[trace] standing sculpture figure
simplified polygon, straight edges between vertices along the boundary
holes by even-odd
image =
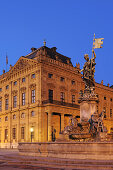
[[[84,58],[86,61],[84,65],[82,70],[80,72],[84,71],[83,72],[83,79],[85,83],[85,87],[88,88],[94,87],[95,86],[94,82],[95,82],[94,78],[95,68],[96,63],[95,62],[96,55],[94,51],[95,50],[92,50],[92,54],[94,55],[90,60],[87,53],[86,55],[85,53]]]

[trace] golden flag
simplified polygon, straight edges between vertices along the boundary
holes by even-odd
[[[105,38],[97,38],[99,39],[94,39],[93,44],[93,49],[99,48],[103,48],[102,47],[101,45],[103,44],[103,41],[101,41]]]

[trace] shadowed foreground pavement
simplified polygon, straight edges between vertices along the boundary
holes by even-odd
[[[19,154],[18,150],[14,149],[0,149],[0,169],[3,170],[24,170],[22,169],[33,170],[39,169],[37,170],[64,170],[68,169],[73,170],[81,170],[90,169],[94,170],[98,169],[102,170],[104,169],[109,170],[113,169],[113,161],[109,161],[103,160],[105,161],[87,160],[73,160],[67,159],[49,158],[34,157],[28,156],[23,156],[19,155]]]

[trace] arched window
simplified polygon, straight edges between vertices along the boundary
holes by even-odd
[[[33,110],[31,113],[32,118],[34,115],[35,117],[35,112]]]
[[[22,113],[21,116],[21,118],[25,118],[25,113]]]
[[[8,116],[6,116],[5,119],[5,121],[8,121]]]
[[[16,119],[16,115],[14,113],[13,118],[14,119]]]

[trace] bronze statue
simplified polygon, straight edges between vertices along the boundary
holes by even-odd
[[[95,86],[94,82],[95,82],[94,78],[95,68],[96,63],[95,62],[96,55],[94,51],[95,50],[92,50],[92,54],[93,54],[91,59],[90,60],[87,53],[86,55],[85,53],[84,58],[86,61],[84,65],[82,70],[80,72],[84,71],[83,72],[83,79],[85,83],[86,88],[90,88]]]

